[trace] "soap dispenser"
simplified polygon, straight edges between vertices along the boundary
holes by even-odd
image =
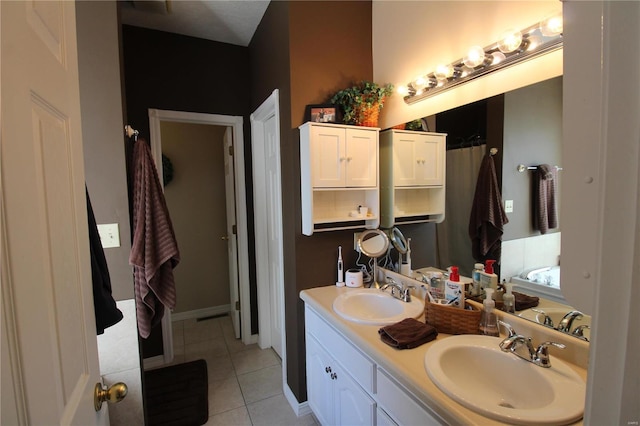
[[[480,334],[491,336],[499,336],[499,332],[498,327],[497,318],[494,312],[495,303],[492,297],[493,289],[491,288],[485,288],[486,296],[483,302],[483,309],[480,320],[479,327]]]
[[[503,301],[504,311],[510,313],[515,313],[515,297],[512,292],[512,288],[513,284],[511,283],[504,283],[506,290],[505,294],[503,296]]]

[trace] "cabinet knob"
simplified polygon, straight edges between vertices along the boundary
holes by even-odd
[[[332,370],[330,366],[328,366],[325,368],[325,372],[327,373],[330,373]]]
[[[336,373],[332,373],[331,375],[331,379],[334,380],[338,379],[337,378],[337,374]]]

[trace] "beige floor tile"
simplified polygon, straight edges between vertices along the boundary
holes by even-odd
[[[193,343],[185,344],[185,349],[184,354],[187,359],[194,359],[193,356],[198,356],[203,358],[209,356],[219,356],[228,354],[228,350],[223,338],[218,339],[208,340]]]
[[[233,409],[245,406],[245,404],[240,387],[236,378],[233,377],[225,380],[214,381],[209,384],[209,392],[208,396],[209,402],[209,416]]]
[[[250,426],[252,425],[250,417],[247,410],[245,406],[238,408],[210,416],[208,421],[204,426]]]
[[[289,426],[315,426],[316,422],[311,414],[299,418],[296,416],[284,395],[278,395],[247,405],[253,426],[272,426],[276,425]]]
[[[222,336],[222,329],[219,323],[213,319],[209,320],[184,322],[184,341],[185,345],[218,338]]]
[[[244,399],[247,404],[259,401],[282,393],[282,370],[280,365],[269,367],[245,374],[238,375],[238,380]]]
[[[234,335],[232,334],[228,336],[226,334],[224,337],[229,353],[233,354],[236,353],[245,351],[258,348],[258,344],[253,344],[245,345],[241,339],[236,339]]]
[[[272,349],[263,349],[256,348],[247,351],[239,352],[233,355],[232,360],[237,374],[239,375],[264,368],[280,364],[280,360]]]

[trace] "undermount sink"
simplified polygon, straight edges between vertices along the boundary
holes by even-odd
[[[550,368],[543,368],[521,359],[511,353],[503,352],[499,346],[501,339],[496,337],[473,335],[459,335],[436,341],[428,350],[425,356],[425,366],[427,373],[437,387],[454,400],[466,407],[484,416],[510,424],[567,424],[578,420],[583,416],[585,395],[585,382],[571,367],[557,358],[552,356]]]
[[[388,325],[393,324],[407,318],[418,318],[423,312],[424,308],[424,304],[419,298],[413,297],[411,302],[405,302],[391,296],[388,292],[384,292],[379,289],[371,288],[360,288],[356,289],[348,289],[334,300],[333,309],[339,316],[347,320],[362,324],[377,325]]]

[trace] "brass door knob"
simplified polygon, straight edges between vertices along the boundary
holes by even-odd
[[[94,405],[95,411],[100,411],[103,402],[115,403],[119,402],[125,398],[128,392],[128,389],[125,383],[119,382],[114,384],[108,388],[100,383],[96,383],[94,395]]]

